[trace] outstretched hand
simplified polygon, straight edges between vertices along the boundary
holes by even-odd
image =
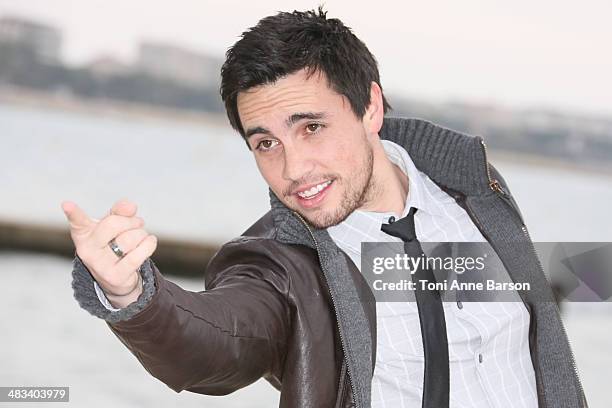
[[[112,304],[116,307],[124,307],[136,300],[142,291],[142,283],[140,274],[138,270],[145,260],[153,254],[157,247],[157,238],[143,230],[144,220],[136,215],[137,211],[137,205],[127,200],[120,200],[114,204],[109,213],[101,220],[89,217],[75,202],[65,201],[61,204],[70,226],[70,233],[78,255],[89,270]],[[110,249],[109,242],[113,239],[125,255],[121,258]]]

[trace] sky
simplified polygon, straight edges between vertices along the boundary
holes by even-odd
[[[8,14],[34,18],[61,28],[64,34],[63,57],[72,65],[82,64],[100,55],[114,55],[126,62],[133,61],[139,40],[154,40],[181,45],[221,57],[246,29],[256,24],[260,18],[283,11],[312,9],[323,3],[330,17],[340,18],[365,43],[378,60],[383,89],[388,93],[431,102],[461,101],[524,108],[550,108],[585,114],[612,115],[612,25],[608,22],[612,14],[612,2],[601,0],[565,1],[553,0],[529,0],[397,1],[379,0],[366,2],[357,0],[293,1],[260,0],[253,2],[242,0],[0,0],[0,16]]]

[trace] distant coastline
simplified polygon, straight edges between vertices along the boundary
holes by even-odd
[[[229,129],[230,126],[226,115],[200,111],[195,111],[112,100],[90,99],[77,96],[67,93],[52,93],[11,86],[4,85],[0,87],[0,104],[20,106],[88,115],[142,121],[159,121],[217,127]],[[559,169],[599,175],[612,178],[612,164],[598,163],[591,164],[573,162],[564,158],[509,150],[489,149],[489,159],[494,163],[498,161]]]
[[[88,115],[112,117],[123,119],[127,119],[177,122],[208,126],[229,127],[229,123],[225,115],[196,111],[136,103],[125,102],[114,99],[105,100],[98,98],[90,99],[67,93],[50,93],[28,88],[24,88],[2,85],[0,89],[0,103],[5,104],[47,109]]]
[[[591,165],[580,163],[576,163],[560,158],[549,156],[531,154],[520,152],[516,152],[496,149],[488,151],[489,160],[494,164],[498,162],[510,162],[516,164],[523,164],[529,166],[533,166],[570,171],[575,171],[580,173],[606,177],[612,179],[612,164],[608,164],[596,163]]]

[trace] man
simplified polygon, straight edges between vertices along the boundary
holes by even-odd
[[[366,241],[402,242],[381,231],[381,225],[419,209],[413,218],[420,241],[489,241],[513,280],[531,283],[532,291],[520,293],[520,303],[444,303],[451,393],[443,406],[467,407],[585,407],[586,402],[558,310],[535,253],[521,250],[530,241],[519,210],[502,177],[487,161],[483,139],[449,130],[422,120],[383,117],[390,106],[383,95],[375,59],[360,40],[337,19],[328,19],[320,7],[318,11],[282,13],[262,19],[229,50],[222,71],[221,93],[231,125],[242,135],[269,187],[271,210],[240,236],[223,245],[206,267],[206,292],[187,292],[164,278],[151,259],[157,240],[146,232],[133,204],[119,201],[104,220],[92,220],[72,202],[63,203],[76,249],[73,288],[81,306],[104,321],[151,374],[178,392],[182,390],[214,395],[228,394],[263,377],[281,391],[280,407],[398,407],[431,406],[423,396],[424,356],[414,302],[376,303],[360,270],[360,243]]]

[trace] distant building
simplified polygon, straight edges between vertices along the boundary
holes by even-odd
[[[100,56],[91,61],[87,66],[88,70],[96,77],[104,77],[119,76],[131,73],[133,71],[133,67],[125,63],[120,61],[114,57],[110,56]]]
[[[216,87],[220,80],[220,69],[222,62],[218,59],[207,55],[194,52],[177,46],[165,44],[148,42],[142,42],[139,47],[137,66],[139,70],[157,78],[173,80],[186,85],[204,88],[209,88]]]
[[[53,64],[59,64],[61,59],[62,35],[60,30],[54,27],[30,20],[18,17],[4,16],[0,18],[0,43],[8,43],[12,45],[20,46],[31,50],[38,59],[43,62]]]

